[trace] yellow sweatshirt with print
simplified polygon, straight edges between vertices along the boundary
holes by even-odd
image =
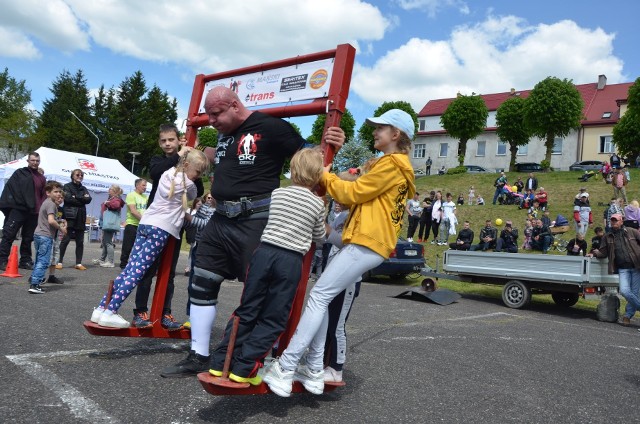
[[[396,246],[398,237],[402,224],[406,201],[414,196],[415,191],[414,176],[414,170],[406,154],[395,153],[382,156],[374,164],[368,172],[353,182],[341,180],[338,176],[324,172],[321,183],[336,201],[350,207],[350,212],[348,220],[343,230],[342,240],[344,244],[352,243],[364,246],[387,258]]]

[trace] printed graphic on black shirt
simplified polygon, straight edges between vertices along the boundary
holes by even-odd
[[[261,136],[260,134],[250,134],[250,133],[242,136],[238,144],[237,154],[240,165],[253,165],[256,158],[256,154],[258,150],[257,145],[258,140],[260,140]]]

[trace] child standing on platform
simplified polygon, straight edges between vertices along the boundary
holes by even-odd
[[[260,244],[252,256],[240,304],[229,321],[222,341],[213,352],[210,373],[215,376],[221,376],[235,316],[240,318],[233,354],[229,377],[234,382],[260,384],[262,380],[257,374],[264,358],[285,328],[301,276],[303,258],[313,241],[321,245],[325,235],[325,209],[323,200],[310,191],[318,184],[323,173],[323,157],[320,149],[302,149],[291,158],[291,186],[275,189],[272,194],[268,222],[262,235]]]
[[[141,218],[133,248],[127,264],[115,280],[111,300],[105,295],[99,305],[92,313],[91,321],[102,326],[117,328],[124,328],[129,327],[130,323],[120,316],[117,312],[124,301],[144,276],[146,271],[160,254],[171,236],[178,238],[185,216],[189,200],[195,199],[197,190],[193,180],[199,177],[208,167],[209,163],[207,157],[200,150],[191,150],[179,161],[177,166],[165,171],[158,182],[157,194],[155,199]]]
[[[36,252],[36,259],[30,281],[30,287],[27,291],[32,294],[41,294],[45,292],[40,285],[45,281],[44,276],[47,269],[50,265],[52,254],[52,248],[56,231],[60,231],[64,234],[67,231],[57,221],[58,206],[62,201],[63,196],[62,185],[55,181],[48,181],[45,185],[44,189],[47,197],[41,206],[38,215],[37,226],[34,232],[34,244]]]
[[[311,291],[306,307],[294,335],[282,356],[270,366],[265,374],[264,381],[275,394],[285,397],[290,396],[294,379],[301,382],[305,389],[317,395],[324,392],[324,374],[323,365],[324,347],[328,324],[328,304],[343,290],[354,283],[360,275],[382,263],[395,248],[403,219],[405,203],[415,194],[414,171],[408,157],[415,128],[414,120],[409,114],[398,109],[392,109],[377,117],[367,119],[367,123],[374,126],[374,147],[384,154],[373,165],[368,173],[353,182],[340,180],[338,176],[329,173],[327,168],[320,182],[336,201],[351,206],[350,215],[344,228],[342,238],[344,246],[331,262]],[[309,348],[305,361],[301,364],[301,357]]]

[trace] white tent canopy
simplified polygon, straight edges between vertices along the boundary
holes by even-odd
[[[42,147],[36,150],[40,156],[40,167],[44,170],[46,179],[58,181],[63,185],[71,181],[71,172],[75,169],[81,169],[84,173],[83,185],[88,189],[92,197],[92,202],[87,205],[87,215],[93,217],[99,217],[101,203],[108,199],[108,190],[111,185],[116,184],[122,188],[125,195],[135,189],[135,181],[138,177],[126,169],[118,160]],[[27,155],[22,158],[0,165],[0,194],[11,175],[18,169],[27,166]],[[147,194],[151,189],[151,184],[147,184]],[[4,220],[4,216],[0,214],[0,220]],[[123,219],[125,212],[125,208],[123,208]]]

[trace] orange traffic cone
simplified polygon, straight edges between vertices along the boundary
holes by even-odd
[[[18,246],[14,245],[12,247],[7,266],[5,271],[2,275],[1,273],[0,276],[13,278],[22,277],[22,276],[18,271]]]

